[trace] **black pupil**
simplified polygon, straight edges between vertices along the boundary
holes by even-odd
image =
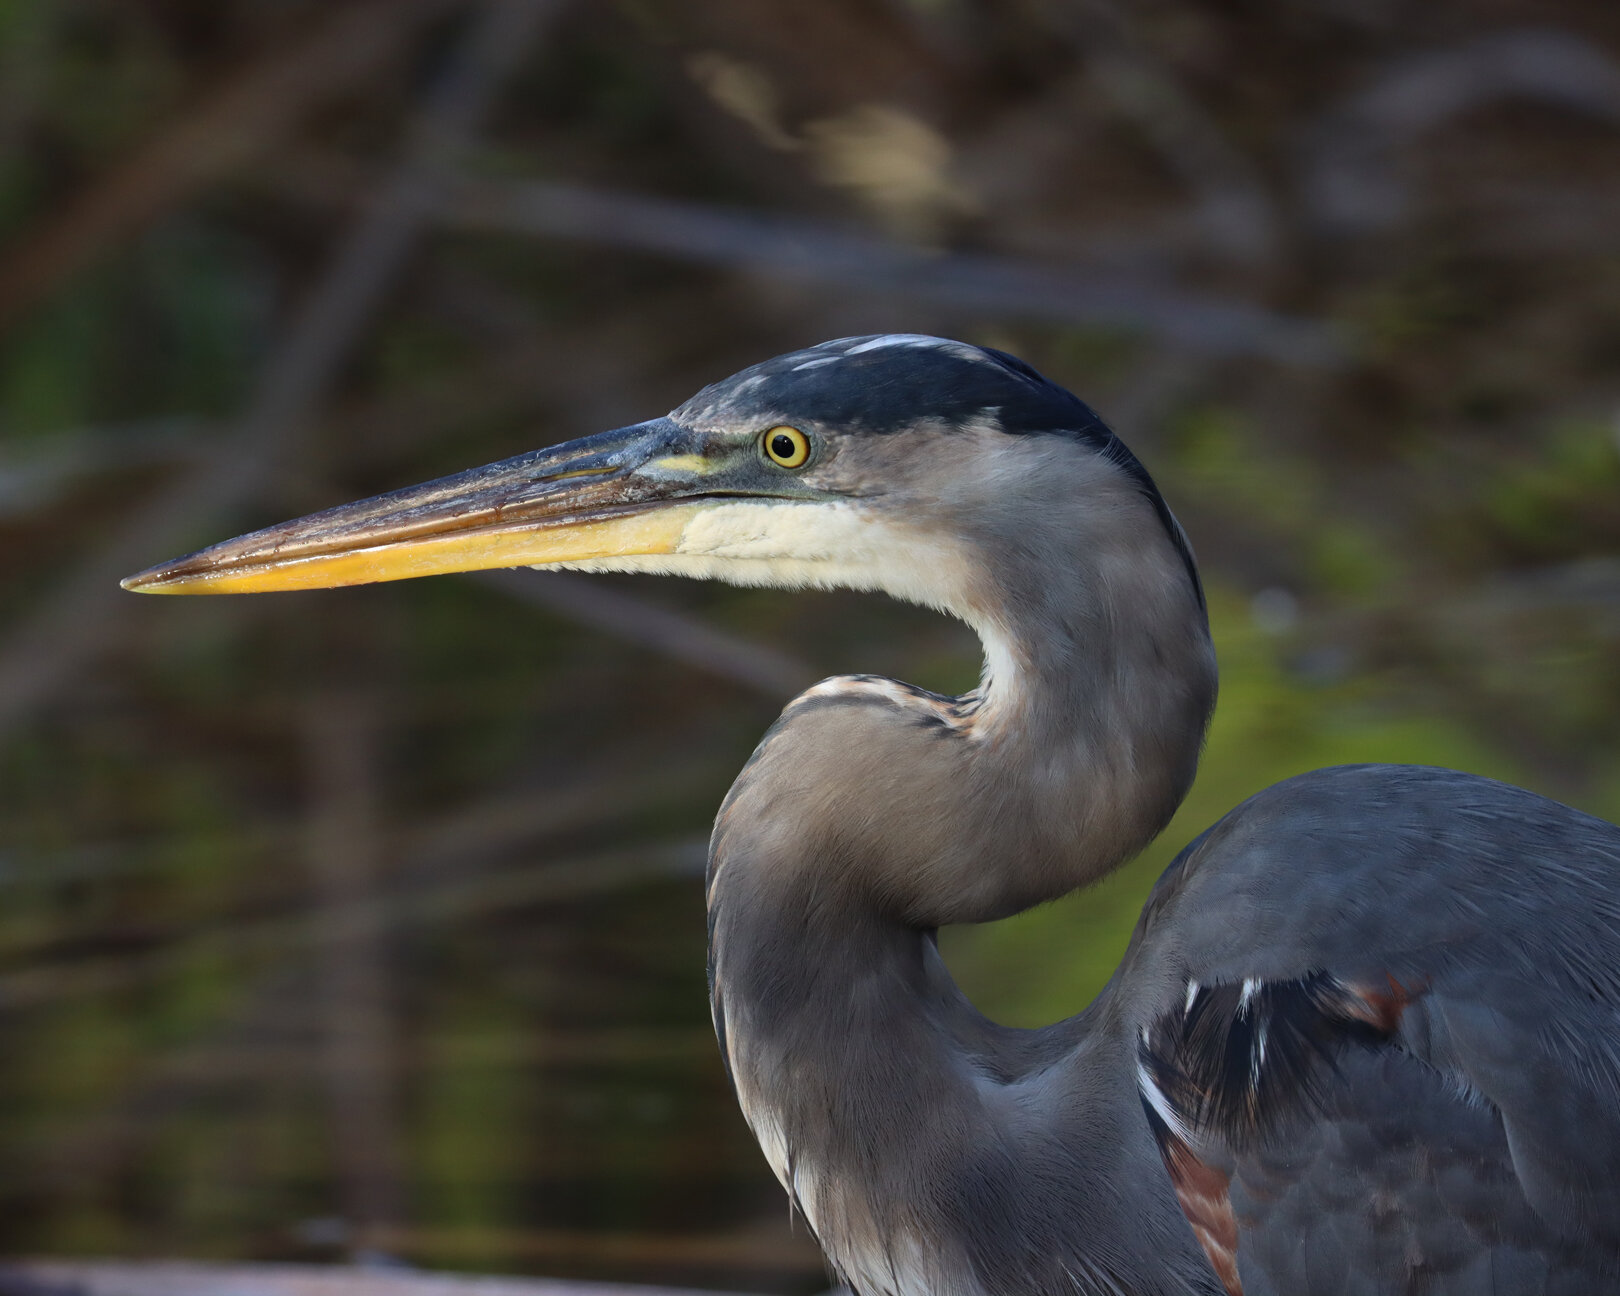
[[[780,459],[789,459],[794,457],[797,448],[793,439],[785,434],[778,434],[772,439],[771,446],[773,455]]]

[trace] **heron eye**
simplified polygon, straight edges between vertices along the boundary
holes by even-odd
[[[798,468],[806,463],[810,454],[810,443],[808,437],[798,429],[788,426],[777,426],[766,431],[763,437],[763,447],[767,456],[776,464],[785,468]]]

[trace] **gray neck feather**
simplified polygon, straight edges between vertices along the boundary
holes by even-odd
[[[1134,1270],[1114,1239],[1133,1236],[1174,1255],[1187,1229],[1166,1190],[1145,1130],[1126,1139],[1115,1127],[1136,1102],[1130,1080],[1090,1038],[1089,1015],[1039,1033],[1007,1030],[980,1018],[952,984],[932,944],[938,925],[995,919],[1097,880],[1160,831],[1189,786],[1214,696],[1215,672],[1206,623],[1180,558],[1147,501],[1105,479],[1080,505],[1070,496],[1048,501],[1042,535],[999,530],[993,518],[968,518],[982,573],[961,613],[985,639],[988,672],[979,692],[951,702],[884,681],[829,680],[790,705],[738,779],[717,820],[710,865],[711,971],[716,1022],[742,1105],[765,1151],[835,1262],[866,1296],[989,1292],[987,1273],[1024,1273],[1024,1292],[1109,1290],[1108,1276]],[[1040,1183],[1041,1148],[1088,1121],[1096,1169],[1066,1167],[1061,1182]],[[1060,1055],[1078,1088],[1022,1092],[1019,1085]],[[1094,1247],[1074,1253],[1074,1210],[1098,1224]],[[1152,1201],[1125,1201],[1121,1185],[1135,1183]],[[1149,1158],[1136,1174],[1120,1158]]]

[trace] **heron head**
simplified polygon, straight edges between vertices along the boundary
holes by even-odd
[[[1000,352],[934,336],[882,335],[832,341],[765,361],[706,388],[666,416],[270,527],[149,569],[123,582],[128,589],[159,593],[227,593],[339,586],[485,568],[523,566],[678,574],[745,584],[869,588],[974,619],[990,585],[1007,577],[1007,553],[1022,553],[1036,565],[1064,561],[1053,545],[1104,544],[1125,514],[1171,538],[1197,587],[1184,541],[1144,470],[1087,406],[1022,362]],[[1083,536],[1050,534],[1076,509],[1094,521]]]

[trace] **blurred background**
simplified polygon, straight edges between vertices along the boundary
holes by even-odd
[[[1150,882],[1179,846],[1250,792],[1302,768],[1361,759],[1445,764],[1509,779],[1613,819],[1620,794],[1620,9],[1602,0],[1136,0],[497,0],[7,0],[0,9],[0,1252],[397,1262],[811,1293],[826,1279],[727,1094],[706,1015],[700,878],[708,823],[731,778],[787,697],[823,674],[874,670],[953,692],[977,679],[977,647],[962,627],[872,598],[514,572],[256,599],[136,599],[115,580],[155,561],[291,515],[664,412],[702,384],[776,352],[856,332],[941,332],[1015,351],[1092,402],[1142,456],[1193,537],[1209,584],[1223,695],[1199,783],[1162,843],[1099,890],[1003,924],[945,934],[948,959],[982,1009],[1026,1025],[1078,1011],[1115,963]]]

